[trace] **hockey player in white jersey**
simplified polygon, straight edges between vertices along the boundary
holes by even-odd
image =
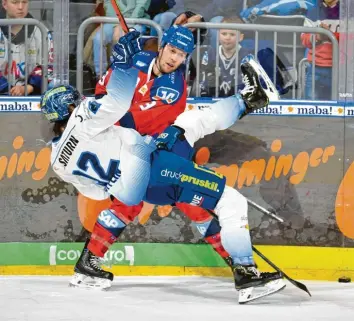
[[[110,87],[107,87],[107,95],[98,100],[90,101],[83,98],[77,90],[70,86],[60,86],[47,91],[41,98],[41,109],[47,119],[54,123],[53,131],[56,135],[52,142],[52,150],[51,163],[54,170],[63,180],[74,185],[80,193],[92,199],[103,200],[111,195],[128,205],[138,204],[141,200],[160,205],[171,204],[175,202],[185,202],[211,210],[217,215],[221,226],[221,239],[224,247],[232,257],[236,289],[239,290],[239,302],[244,303],[277,292],[285,287],[280,273],[260,273],[255,267],[250,236],[248,229],[247,201],[238,191],[225,185],[226,180],[224,176],[178,156],[171,151],[180,140],[186,140],[192,146],[199,139],[218,130],[226,129],[248,111],[238,96],[228,98],[218,102],[208,109],[187,111],[177,118],[174,125],[170,127],[155,141],[149,136],[142,137],[134,130],[114,125],[129,109],[138,70],[132,69],[120,69]],[[104,288],[109,287],[114,275],[100,268],[100,259],[87,250],[82,253],[72,284],[77,285],[83,283]],[[119,235],[125,224],[116,214],[109,210],[105,210],[99,215],[100,223],[114,235]],[[249,60],[245,61],[243,67],[253,71],[253,77],[258,76]],[[257,294],[253,293],[255,287],[262,290]]]

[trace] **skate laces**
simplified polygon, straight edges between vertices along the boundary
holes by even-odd
[[[260,274],[264,277],[270,277],[277,274],[277,272],[261,272]]]
[[[103,263],[101,258],[93,255],[91,255],[89,261],[91,266],[96,270],[102,271],[102,267],[101,269],[102,263]]]
[[[255,267],[249,267],[248,270],[248,272],[251,272],[258,277],[260,277],[262,273]]]
[[[251,274],[255,276],[260,277],[262,273],[254,266],[247,266],[237,265],[236,268],[236,270],[240,270],[238,271],[242,273],[241,274],[247,275],[251,275]]]
[[[243,94],[252,93],[254,90],[254,86],[252,85],[251,84],[250,80],[247,74],[244,74],[242,77],[242,82],[244,83],[245,87],[241,92],[241,94]]]

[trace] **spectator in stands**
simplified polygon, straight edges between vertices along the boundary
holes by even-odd
[[[208,4],[201,9],[200,13],[203,17],[205,21],[210,22],[217,23],[221,23],[224,17],[239,16],[241,11],[243,7],[244,0],[211,0],[206,3]],[[216,38],[218,31],[217,29],[209,29],[209,33],[208,37],[209,43],[215,48],[217,47]]]
[[[332,44],[328,37],[321,34],[316,34],[315,37],[307,33],[301,35],[303,45],[308,48],[308,52],[307,57],[309,64],[306,70],[305,93],[305,99],[314,99],[327,100],[331,98],[332,66]],[[333,33],[337,33],[339,26],[339,0],[320,0],[318,8],[311,10],[308,14],[308,24],[311,26],[315,26],[323,28],[332,32]],[[313,69],[315,68],[314,74],[315,90],[312,94]],[[315,43],[315,54],[313,54],[312,48],[314,39]],[[315,62],[314,64],[313,57],[315,55]]]
[[[42,47],[41,32],[37,27],[32,25],[28,26],[28,32],[26,36],[24,25],[12,25],[11,29],[7,26],[0,26],[0,94],[8,94],[12,96],[21,96],[41,93],[42,77],[42,55],[41,51]],[[2,9],[0,12],[0,19],[10,19],[33,18],[28,11],[29,0],[2,0]],[[49,46],[49,63],[53,63],[53,46],[51,33],[48,34]],[[8,53],[9,43],[11,41],[11,54]],[[48,66],[48,72],[52,73],[52,66]],[[27,75],[27,86],[25,87],[26,81],[25,76]],[[25,52],[26,44],[27,41],[27,52]]]
[[[151,0],[151,2],[150,6],[148,10],[148,13],[151,19],[158,24],[159,24],[163,31],[169,28],[170,27],[172,22],[177,16],[174,12],[170,11],[174,6],[175,6],[176,2],[175,0]],[[157,36],[157,31],[153,28],[152,27],[150,34],[152,36]]]
[[[106,46],[110,43],[116,43],[123,34],[123,32],[119,24],[116,25],[112,24],[103,24],[103,32],[104,38],[101,42],[101,36],[100,27],[97,31],[93,39],[93,54],[95,71],[98,77],[100,74],[100,61],[101,59],[100,54],[101,50],[101,46],[103,46],[103,51],[102,64],[103,68],[102,73],[106,72],[107,66],[107,50]],[[125,0],[127,1],[118,0],[117,3],[122,13],[125,18],[143,18],[150,19],[150,18],[147,12],[150,6],[151,0]],[[104,4],[105,12],[106,16],[111,17],[116,17],[116,14],[110,0],[104,0]],[[134,28],[144,34],[145,27],[141,25],[135,25]]]
[[[254,55],[254,48],[243,47],[245,35],[241,32],[234,29],[219,29],[219,45],[216,50],[212,45],[207,46],[207,49],[201,48],[201,57],[200,70],[201,74],[200,81],[200,96],[211,97],[216,96],[216,77],[218,77],[218,97],[226,97],[235,94],[244,87],[242,82],[240,69],[238,67],[241,61],[246,55],[250,54]],[[264,48],[257,51],[257,59],[273,82],[274,72],[275,67],[276,73],[276,88],[282,96],[287,93],[293,84],[292,78],[288,69],[284,64],[287,60],[281,52],[277,52],[276,63],[274,67],[274,51],[269,48]],[[222,23],[243,24],[243,20],[236,16],[227,18],[223,18]],[[216,59],[218,53],[218,69],[216,69]],[[239,33],[238,42],[237,41],[237,32]]]
[[[215,97],[216,93],[216,77],[218,77],[219,91],[219,97],[226,97],[235,94],[235,78],[236,66],[238,66],[241,59],[249,53],[249,51],[243,48],[240,43],[244,39],[244,34],[239,32],[239,42],[237,42],[237,30],[227,29],[219,29],[219,46],[215,50],[215,47],[210,45],[201,55],[202,58],[200,67],[201,73],[200,92],[201,96]],[[236,23],[241,24],[244,22],[239,17],[235,16],[233,17],[223,18],[222,23]],[[237,76],[238,80],[238,85],[236,91],[243,88],[240,69]],[[216,70],[216,50],[218,51],[218,58],[219,70]],[[238,59],[236,62],[237,54],[238,52]]]
[[[245,9],[241,12],[241,16],[244,20],[248,22],[252,22],[256,20],[257,16],[264,15],[277,15],[281,16],[292,15],[304,15],[310,10],[316,7],[317,0],[264,0],[259,2],[258,4]]]
[[[206,2],[206,5],[200,8],[200,14],[204,17],[205,21],[217,22],[221,22],[222,18],[228,16],[238,16],[243,8],[244,0],[211,0]],[[219,19],[215,19],[215,17],[219,17]]]

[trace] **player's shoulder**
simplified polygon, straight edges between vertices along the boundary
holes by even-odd
[[[156,85],[161,85],[176,89],[177,90],[182,91],[184,88],[185,84],[185,80],[184,75],[181,69],[180,68],[171,73],[165,74],[164,74],[156,79],[155,81]]]
[[[186,87],[184,76],[182,71],[179,69],[169,74],[165,74],[155,79],[153,87],[151,89],[151,96],[153,100],[161,100],[165,102],[163,103],[170,104],[174,104],[178,102],[181,98],[186,97],[185,91]]]
[[[156,52],[148,51],[141,51],[133,56],[133,66],[140,70],[147,73],[150,65],[153,59],[156,58],[157,54]]]

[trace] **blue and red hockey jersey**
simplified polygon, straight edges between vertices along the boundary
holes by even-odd
[[[182,70],[178,69],[170,74],[164,74],[158,77],[154,76],[152,71],[155,60],[157,56],[156,52],[142,51],[134,56],[133,67],[139,70],[138,78],[133,99],[132,99],[130,111],[116,124],[129,128],[133,128],[143,135],[153,135],[161,133],[167,127],[173,123],[177,116],[185,110],[187,95],[187,89]],[[106,94],[106,86],[110,80],[111,74],[116,71],[111,67],[101,79],[96,86],[95,94],[96,98],[100,97]]]

